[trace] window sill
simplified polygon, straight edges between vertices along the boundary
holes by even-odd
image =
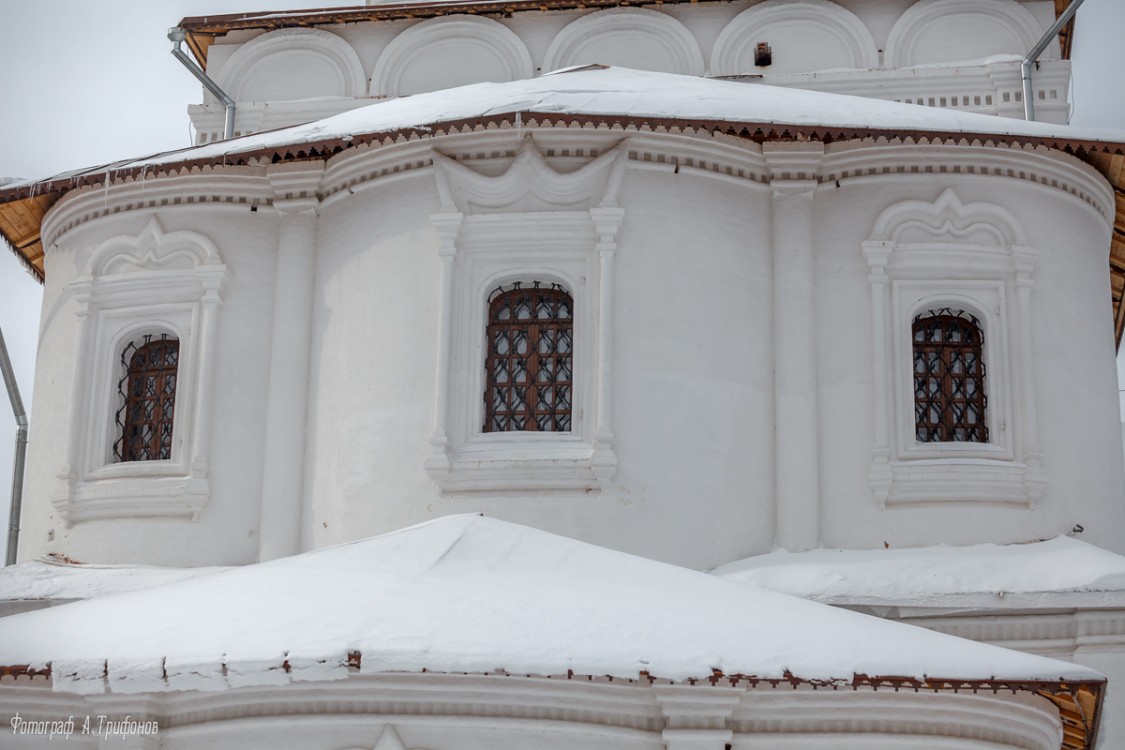
[[[958,504],[1032,508],[1042,496],[1048,481],[1047,474],[1037,461],[1022,462],[992,458],[945,457],[873,463],[869,475],[869,481],[882,507],[915,507],[933,504]]]
[[[209,484],[207,478],[182,474],[179,466],[166,462],[143,462],[163,464],[152,469],[165,469],[163,474],[156,471],[131,471],[93,477],[89,480],[74,482],[65,497],[55,500],[53,504],[68,526],[87,521],[126,518],[140,518],[196,521],[209,496]],[[168,476],[170,470],[178,473]]]
[[[999,443],[993,442],[986,443],[961,441],[937,442],[920,442],[913,440],[899,450],[900,460],[911,462],[925,460],[990,461],[1012,461],[1013,457],[1009,448]],[[1003,436],[1003,432],[994,430],[994,434],[998,433]]]
[[[440,444],[436,444],[434,453],[425,465],[426,472],[444,493],[451,493],[594,490],[599,489],[609,482],[615,474],[617,460],[612,448],[607,445],[592,446],[576,436],[519,435],[480,436],[469,441],[464,450],[452,455]]]

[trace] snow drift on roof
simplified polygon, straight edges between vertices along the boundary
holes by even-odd
[[[68,599],[85,599],[138,590],[210,573],[218,572],[227,569],[222,567],[172,568],[148,566],[101,565],[71,564],[47,558],[0,568],[0,600]]]
[[[347,653],[361,652],[363,672],[413,671],[557,674],[574,673],[634,678],[641,672],[674,680],[710,676],[715,668],[727,674],[849,680],[857,674],[1012,680],[1101,679],[1097,673],[1080,666],[979,644],[767,591],[748,588],[707,575],[496,520],[472,516],[451,516],[363,541],[139,591],[22,614],[0,620],[0,665],[51,665],[54,689],[76,692],[102,692],[106,680],[114,692],[142,692],[345,678]]]
[[[796,553],[779,551],[722,565],[712,572],[725,580],[756,586],[819,601],[915,602],[945,595],[1125,591],[1125,557],[1065,536],[1038,543],[1006,545],[985,544],[962,547],[942,546],[901,549],[853,550],[818,550]]]
[[[1125,133],[1044,123],[844,95],[698,77],[593,65],[561,70],[535,78],[501,83],[482,83],[383,101],[310,123],[61,175],[67,177],[95,171],[121,171],[200,160],[222,162],[224,158],[273,148],[330,141],[366,134],[425,128],[441,123],[520,112],[803,126],[874,129],[880,131],[918,131],[1124,142]]]

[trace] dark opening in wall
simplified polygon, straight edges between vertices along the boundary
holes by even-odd
[[[772,50],[769,44],[765,42],[761,42],[756,45],[755,52],[755,65],[759,67],[770,66],[772,63]]]

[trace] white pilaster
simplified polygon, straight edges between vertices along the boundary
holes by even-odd
[[[449,413],[449,377],[452,341],[453,313],[453,288],[454,264],[457,253],[456,239],[464,217],[462,213],[452,211],[431,215],[431,222],[438,236],[439,244],[438,253],[442,264],[439,321],[435,402],[434,430],[431,439],[431,454],[425,464],[427,471],[443,477],[449,475],[450,463],[447,449],[449,442],[448,429]]]
[[[816,342],[813,207],[816,173],[825,148],[819,143],[766,143],[762,149],[771,171],[774,314],[774,371],[776,491],[777,513],[776,544],[790,550],[805,550],[819,546],[819,516],[818,407]]]
[[[279,215],[279,225],[270,374],[268,390],[259,539],[259,559],[266,560],[298,553],[300,549],[308,389],[309,358],[315,266],[318,198],[315,194],[324,168],[321,163],[281,164],[270,168],[268,176],[275,193],[274,206]]]
[[[592,469],[601,484],[606,485],[615,473],[617,461],[613,449],[612,401],[613,313],[614,302],[613,289],[613,276],[614,256],[617,245],[617,235],[624,218],[624,209],[615,206],[594,208],[590,211],[598,237],[597,248],[599,260],[598,375],[597,422],[595,432],[595,447],[591,460]]]

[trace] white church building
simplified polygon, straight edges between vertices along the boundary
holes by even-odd
[[[191,148],[0,187],[0,232],[45,287],[17,563],[0,575],[0,747],[46,747],[51,724],[75,716],[74,747],[444,750],[491,748],[1070,750],[1125,747],[1125,485],[1114,357],[1125,322],[1125,134],[1067,126],[1070,26],[1052,31],[1066,0],[671,0],[639,6],[615,0],[465,0],[187,18],[169,36],[210,87],[188,111],[199,138]],[[1038,61],[1020,62],[1050,32]]]

